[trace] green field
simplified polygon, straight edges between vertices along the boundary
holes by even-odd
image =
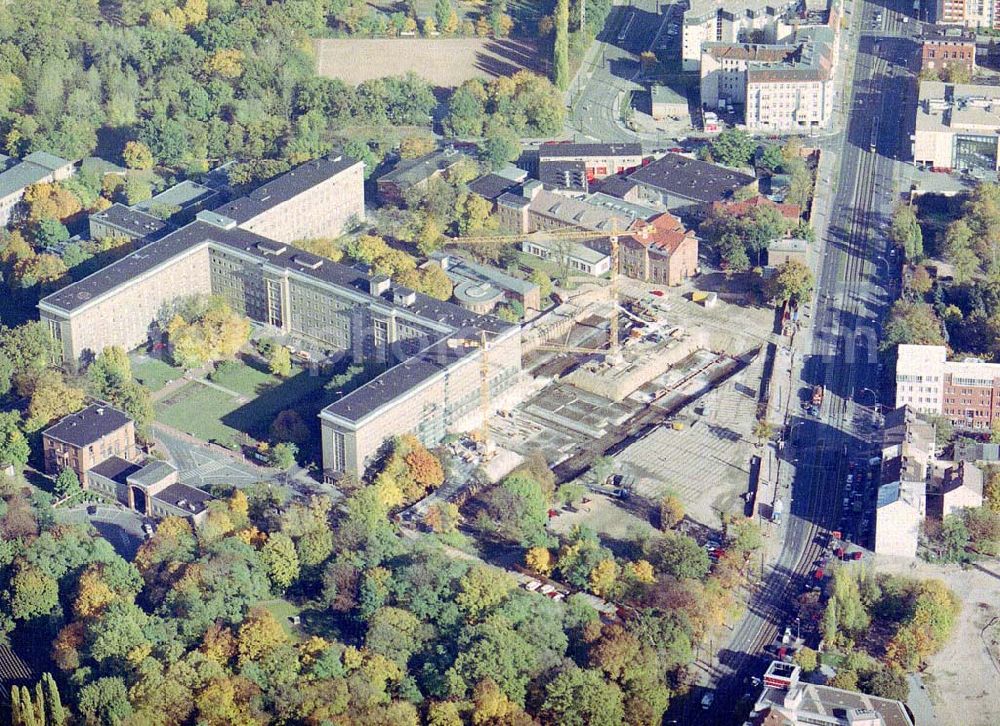
[[[289,601],[284,599],[276,599],[258,603],[264,608],[269,611],[282,626],[286,633],[293,642],[297,642],[302,640],[302,632],[301,628],[292,624],[291,617],[300,615],[302,609]]]
[[[251,399],[241,401],[239,397],[197,381],[190,382],[156,404],[156,420],[206,441],[228,444],[245,434],[259,440],[267,440],[269,427],[278,413],[286,409],[295,409],[307,424],[315,429],[314,439],[317,449],[319,436],[317,416],[321,408],[333,399],[323,388],[328,376],[313,375],[308,369],[295,368],[289,378],[281,379],[240,362],[238,369],[228,370],[211,382]],[[315,452],[305,451],[306,457],[310,456]]]
[[[133,359],[132,364],[133,377],[139,382],[154,392],[161,390],[166,384],[182,376],[183,370],[172,366],[161,360],[143,355],[137,359]]]

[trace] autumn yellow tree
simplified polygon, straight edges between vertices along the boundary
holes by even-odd
[[[269,611],[263,608],[254,608],[239,627],[237,638],[237,655],[240,665],[257,660],[269,651],[287,641],[287,636],[281,625]]]
[[[525,558],[525,564],[531,570],[542,575],[548,575],[552,570],[554,565],[551,551],[547,548],[538,546],[530,548],[526,553]]]
[[[589,584],[591,591],[595,594],[600,596],[607,595],[614,586],[618,577],[618,567],[613,558],[605,558],[597,563],[590,573],[589,580]]]

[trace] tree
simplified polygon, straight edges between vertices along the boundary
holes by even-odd
[[[311,430],[298,412],[292,409],[287,409],[278,413],[271,425],[269,431],[272,440],[280,442],[290,442],[298,446],[306,445],[311,437]]]
[[[779,172],[784,167],[785,163],[784,155],[781,147],[775,144],[768,144],[763,149],[760,159],[760,166],[773,172]]]
[[[29,445],[20,427],[21,417],[16,411],[0,412],[0,464],[12,464],[18,468],[22,467],[27,463],[30,453]]]
[[[818,655],[816,651],[810,648],[804,646],[797,651],[794,657],[795,662],[806,672],[811,672],[817,669],[818,665]]]
[[[37,222],[33,229],[33,234],[36,245],[41,248],[46,249],[52,249],[66,242],[71,238],[68,230],[64,224],[57,219],[47,217]]]
[[[283,345],[274,345],[268,358],[268,368],[271,373],[278,376],[285,377],[291,375],[292,369],[291,354],[287,347]]]
[[[575,482],[569,482],[560,486],[556,493],[556,498],[566,506],[572,506],[584,496],[587,490],[582,484]]]
[[[123,162],[129,169],[138,170],[145,170],[152,169],[154,162],[152,153],[147,145],[139,141],[131,140],[125,143],[123,154]]]
[[[897,206],[893,212],[889,235],[891,240],[903,251],[905,258],[909,261],[919,261],[923,256],[923,243],[922,232],[918,222],[914,207],[907,204],[902,204]]]
[[[932,290],[934,282],[925,265],[917,265],[914,269],[909,281],[909,289],[920,296],[926,295]]]
[[[124,195],[127,204],[131,206],[150,199],[153,195],[153,189],[149,182],[138,176],[134,175],[130,175],[126,177],[124,188]]]
[[[287,640],[287,636],[283,628],[271,612],[264,608],[259,607],[252,610],[240,626],[237,635],[237,657],[241,666],[260,659]]]
[[[749,133],[740,129],[729,129],[719,134],[710,144],[710,152],[713,159],[720,164],[736,167],[743,167],[748,166],[757,147],[757,143]]]
[[[269,451],[268,462],[271,466],[285,471],[296,463],[296,456],[298,453],[298,447],[295,443],[289,442],[280,442],[271,447]]]
[[[481,621],[506,600],[514,585],[509,576],[490,567],[478,565],[471,568],[459,581],[459,591],[455,598],[455,603],[470,621]]]
[[[774,431],[773,428],[769,422],[765,420],[758,420],[755,424],[753,430],[753,435],[758,441],[763,443],[772,439],[774,435]]]
[[[506,124],[498,123],[490,123],[484,142],[482,150],[483,160],[487,162],[492,170],[498,170],[519,157],[521,150],[517,134]]]
[[[569,726],[614,726],[624,722],[624,714],[621,690],[614,683],[608,683],[597,671],[572,667],[560,671],[545,687],[545,698],[541,707],[548,721]]]
[[[85,397],[83,390],[68,386],[59,371],[51,370],[44,370],[35,375],[30,381],[29,390],[28,418],[25,423],[25,431],[34,432],[48,425],[51,421],[83,408]]]
[[[299,559],[293,542],[290,537],[282,532],[275,532],[270,535],[261,550],[261,559],[268,572],[274,589],[277,593],[282,593],[298,579],[300,571]]]
[[[553,290],[553,284],[551,279],[547,273],[543,270],[535,268],[529,277],[529,281],[539,286],[540,300],[544,308]]]
[[[660,528],[665,531],[673,528],[684,518],[685,512],[682,502],[675,494],[666,494],[660,502]]]
[[[564,91],[568,88],[570,80],[569,75],[569,0],[557,0],[554,14],[555,36],[553,47],[553,82],[560,91]]]
[[[4,598],[9,607],[10,616],[17,620],[28,620],[47,615],[58,607],[58,582],[33,565],[20,565],[11,579]]]
[[[779,304],[789,300],[804,301],[812,294],[814,283],[813,274],[809,267],[800,261],[790,259],[781,265],[777,272],[768,282],[768,290],[770,298]]]
[[[424,135],[416,136],[411,135],[403,138],[400,142],[400,157],[403,159],[414,159],[432,153],[436,147],[436,143],[433,137]]]
[[[63,468],[55,479],[53,485],[53,490],[56,495],[61,498],[65,498],[73,495],[80,491],[80,483],[75,471],[69,468]]]
[[[547,575],[551,573],[554,565],[552,558],[551,551],[545,547],[533,547],[528,549],[525,555],[525,563],[527,567],[533,571],[542,575]]]
[[[80,691],[78,699],[80,713],[88,725],[101,726],[115,726],[124,722],[132,713],[132,707],[128,699],[128,695],[124,681],[119,677],[103,677],[85,685]]]
[[[618,567],[613,558],[607,558],[600,561],[590,573],[589,580],[589,587],[593,593],[600,596],[609,594],[609,593],[616,583],[618,575]]]
[[[503,537],[529,547],[541,544],[545,538],[545,529],[548,519],[548,503],[537,480],[528,475],[515,472],[507,477],[499,486],[493,488],[486,496],[486,516],[478,521],[478,525]]]
[[[909,697],[909,687],[905,673],[902,670],[881,666],[861,674],[858,679],[858,686],[862,692],[878,697],[906,702]]]
[[[889,318],[885,325],[883,338],[880,348],[884,351],[894,350],[899,344],[934,345],[945,345],[940,322],[931,306],[923,302],[897,300],[891,308]]]
[[[445,27],[448,22],[453,9],[450,0],[436,0],[434,14],[434,18],[437,28],[441,29],[442,32],[446,32]]]
[[[707,552],[692,538],[683,534],[668,531],[664,536],[651,539],[647,546],[649,560],[660,570],[669,576],[678,579],[688,578],[701,580],[708,572],[710,565]]]

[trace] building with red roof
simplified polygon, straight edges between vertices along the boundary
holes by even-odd
[[[718,201],[712,203],[712,210],[713,214],[726,213],[740,218],[756,208],[765,207],[775,208],[786,220],[793,224],[797,224],[801,217],[802,209],[799,205],[774,202],[766,197],[759,195],[747,200],[741,201]]]
[[[621,238],[619,251],[620,269],[621,274],[642,281],[674,286],[696,274],[698,269],[698,239],[693,231],[685,228],[677,217],[669,213],[663,213],[649,222],[637,221],[630,235]]]

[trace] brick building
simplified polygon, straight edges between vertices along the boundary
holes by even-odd
[[[961,66],[970,75],[974,72],[976,59],[976,37],[974,31],[968,28],[949,26],[924,25],[920,36],[921,50],[921,70],[928,69],[938,71],[955,66]]]
[[[391,284],[389,280],[309,254],[282,241],[257,234],[220,211],[199,213],[197,220],[45,298],[39,304],[40,316],[60,345],[63,358],[72,364],[110,344],[130,350],[146,342],[151,326],[163,304],[193,293],[222,295],[235,310],[277,334],[299,336],[331,354],[349,355],[355,361],[377,360],[389,366],[384,374],[326,407],[321,414],[324,467],[330,475],[362,473],[386,437],[412,432],[430,446],[448,434],[477,427],[481,418],[479,349],[451,345],[455,339],[477,338],[485,331],[490,342],[491,400],[503,405],[502,397],[518,382],[521,368],[520,327]],[[363,183],[360,163],[339,159],[320,165],[309,163],[309,171],[269,182],[270,195],[252,193],[255,216],[237,215],[268,227],[272,222],[263,206],[274,199],[282,210],[276,220],[293,211],[300,196],[304,201],[298,217],[277,235],[282,238],[316,236],[314,214],[326,224],[320,235],[336,234],[335,225],[349,207],[363,205]],[[349,201],[339,199],[315,212],[316,200],[339,188]],[[325,191],[318,198],[308,186],[311,180]],[[320,168],[344,183],[331,186]]]
[[[82,484],[86,486],[85,472],[113,455],[126,460],[133,460],[137,455],[134,421],[123,412],[103,403],[95,403],[77,412],[70,414],[44,431],[42,437],[46,473],[56,475],[65,468],[73,470]]]
[[[633,229],[634,233],[621,238],[619,251],[620,273],[629,277],[647,282],[668,285],[677,285],[696,274],[698,269],[698,239],[692,230],[686,228],[676,216],[665,213],[648,223],[638,222]]]

